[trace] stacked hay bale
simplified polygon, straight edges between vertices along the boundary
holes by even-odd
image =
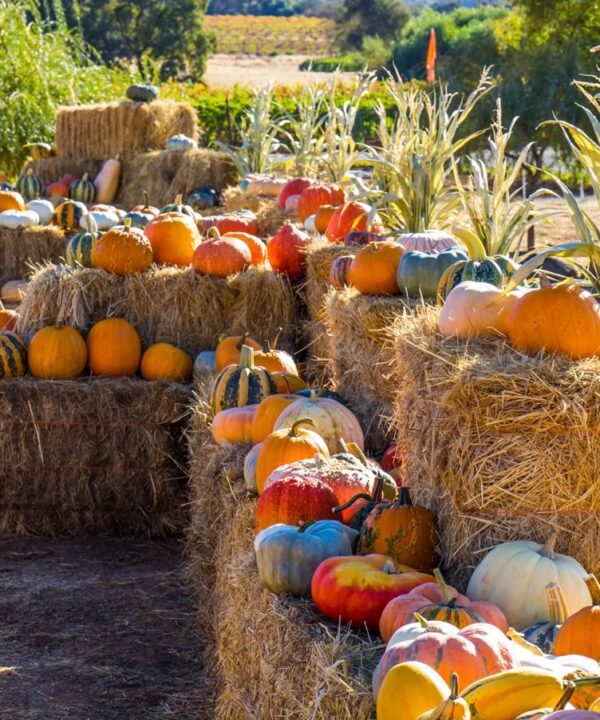
[[[58,262],[64,257],[66,240],[63,230],[55,226],[35,226],[27,228],[7,229],[0,228],[0,284],[4,284],[7,280],[22,278],[28,274],[34,265],[47,261],[52,262]]]
[[[437,330],[438,310],[428,307],[396,324],[393,331],[399,388],[396,404],[397,433],[406,453],[406,469],[414,498],[437,512],[440,528],[440,548],[450,581],[463,587],[473,567],[493,544],[516,539],[544,541],[554,532],[558,532],[558,550],[574,556],[591,572],[599,573],[598,540],[600,533],[600,361],[594,359],[578,362],[552,355],[522,356],[502,340],[483,340],[467,343],[441,337]]]
[[[263,588],[258,577],[253,548],[255,499],[245,492],[243,480],[243,459],[247,448],[215,446],[210,435],[206,384],[201,384],[189,436],[191,463],[191,522],[187,547],[199,604],[198,625],[207,642],[207,667],[212,669],[214,686],[214,718],[233,720],[251,717],[293,717],[302,720],[350,717],[367,720],[375,713],[371,684],[372,671],[383,648],[364,634],[342,631],[319,616],[309,601],[276,596]]]

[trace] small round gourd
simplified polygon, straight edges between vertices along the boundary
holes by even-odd
[[[54,212],[53,219],[53,223],[65,230],[69,231],[80,227],[80,223],[83,216],[88,213],[85,205],[77,201],[67,200],[57,206]]]
[[[21,175],[18,179],[16,184],[16,188],[26,201],[41,197],[43,193],[43,183],[40,177],[34,174],[30,168],[26,173]]]
[[[182,134],[178,134],[171,137],[166,141],[165,146],[166,150],[179,151],[183,151],[197,148],[197,143],[194,139]]]
[[[70,197],[74,200],[87,204],[93,203],[96,195],[96,189],[94,183],[88,179],[88,175],[86,172],[81,179],[72,183],[70,187]]]
[[[126,95],[128,99],[137,102],[151,102],[157,100],[159,96],[159,90],[155,85],[144,83],[137,83],[131,85],[127,88]]]
[[[39,224],[39,217],[36,212],[29,210],[20,211],[16,210],[8,210],[0,213],[0,228],[15,229],[34,226]]]
[[[88,220],[89,231],[80,232],[70,238],[67,244],[66,251],[66,257],[67,263],[73,267],[80,266],[90,268],[94,268],[94,251],[97,243],[101,235],[98,231],[94,220],[90,217]]]

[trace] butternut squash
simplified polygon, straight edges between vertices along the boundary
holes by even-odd
[[[94,181],[96,189],[96,203],[111,203],[116,197],[120,180],[122,164],[119,155],[114,156],[116,157],[106,160]]]

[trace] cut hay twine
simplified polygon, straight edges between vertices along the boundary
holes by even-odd
[[[247,495],[243,486],[243,459],[247,448],[217,448],[212,441],[208,425],[209,411],[207,400],[210,378],[209,374],[199,382],[198,396],[190,429],[192,516],[187,545],[193,579],[199,602],[199,629],[205,636],[207,647],[206,667],[210,669],[215,686],[214,717],[220,720],[241,720],[250,717],[286,717],[301,720],[367,719],[372,717],[374,709],[371,687],[372,672],[382,651],[380,644],[359,633],[341,630],[323,620],[308,601],[277,597],[263,588],[258,578],[253,549],[255,500]]]
[[[406,451],[408,477],[415,500],[432,508],[437,514],[440,527],[440,548],[449,579],[463,588],[471,570],[490,547],[502,542],[519,539],[543,541],[555,530],[559,533],[558,549],[577,558],[589,572],[600,572],[599,547],[600,517],[600,360],[593,359],[577,362],[551,355],[522,356],[501,339],[465,343],[442,338],[437,331],[438,310],[428,307],[396,324],[394,331],[399,389],[396,402],[397,438]]]
[[[394,348],[390,332],[392,325],[410,316],[414,309],[422,305],[422,301],[415,301],[394,297],[377,297],[360,295],[353,287],[342,291],[331,291],[325,298],[326,322],[329,336],[334,385],[339,393],[345,398],[365,429],[365,438],[369,450],[376,455],[383,453],[392,438],[393,412],[393,400],[397,386],[397,370],[394,360]]]
[[[0,285],[11,279],[21,279],[27,277],[32,271],[32,265],[48,262],[58,262],[65,254],[66,239],[63,230],[55,226],[41,227],[33,227],[28,228],[10,229],[0,229]]]
[[[157,342],[173,342],[194,356],[201,350],[214,348],[220,334],[240,334],[245,331],[261,339],[275,336],[279,327],[284,327],[282,342],[284,346],[290,346],[295,330],[294,295],[289,282],[284,276],[262,270],[253,270],[225,278],[199,275],[191,269],[152,266],[148,272],[127,276],[118,276],[101,270],[81,268],[74,269],[64,265],[47,265],[37,269],[31,280],[26,297],[21,306],[18,330],[27,340],[41,327],[60,322],[86,331],[92,323],[109,316],[123,317],[131,322],[139,332],[144,346]]]
[[[176,134],[183,134],[195,139],[198,135],[198,121],[196,112],[189,104],[170,101],[157,101],[149,103],[140,103],[128,101],[89,105],[60,107],[56,115],[55,148],[58,156],[72,156],[100,160],[119,154],[132,155],[163,148],[167,139]]]
[[[165,536],[179,533],[184,525],[187,477],[182,439],[186,412],[192,393],[190,387],[171,383],[151,383],[135,379],[63,381],[43,381],[30,378],[3,381],[0,388],[1,465],[0,480],[0,536],[19,534],[72,535],[107,533],[121,535],[135,534]]]

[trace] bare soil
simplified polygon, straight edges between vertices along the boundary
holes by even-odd
[[[64,540],[29,538],[0,541],[0,665],[14,669],[0,674],[0,720],[156,720],[160,719],[197,720],[204,717],[207,696],[201,661],[202,643],[193,628],[194,604],[185,582],[179,542],[175,541],[102,539]]]

